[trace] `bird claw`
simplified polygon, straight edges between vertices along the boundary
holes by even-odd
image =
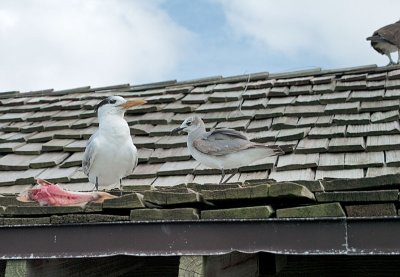
[[[400,61],[394,62],[395,61],[391,61],[385,66],[392,66],[399,65],[399,63]]]

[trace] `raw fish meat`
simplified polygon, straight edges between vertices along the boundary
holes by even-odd
[[[101,203],[106,199],[116,198],[116,196],[110,194],[105,192],[75,192],[67,191],[62,188],[58,185],[54,184],[42,179],[36,179],[37,185],[30,189],[21,193],[16,199],[22,202],[38,202],[42,206],[85,206],[88,202],[92,202]]]

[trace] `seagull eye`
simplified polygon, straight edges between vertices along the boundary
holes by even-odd
[[[115,104],[116,102],[116,100],[114,99],[112,100],[110,100],[109,103],[111,104]]]
[[[187,125],[189,126],[193,124],[192,123],[191,121],[187,121]]]

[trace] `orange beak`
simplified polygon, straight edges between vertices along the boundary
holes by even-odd
[[[136,99],[128,101],[123,104],[120,105],[122,108],[127,109],[131,107],[137,106],[145,103],[147,102],[143,99]]]

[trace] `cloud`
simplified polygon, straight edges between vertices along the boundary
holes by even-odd
[[[287,0],[278,1],[270,0],[216,0],[222,5],[229,27],[233,29],[237,36],[249,39],[265,48],[266,54],[270,52],[290,60],[300,59],[305,55],[310,59],[314,57],[334,66],[354,66],[373,63],[386,64],[388,59],[373,51],[365,38],[371,35],[373,31],[383,26],[394,22],[399,19],[400,2],[385,0],[380,1],[366,0],[355,0],[351,1],[341,0],[320,1],[314,0],[291,1]]]
[[[163,1],[126,1],[64,0],[60,1],[44,0],[22,1],[5,0],[0,2],[0,91],[13,90],[34,90],[52,87],[57,89],[88,85],[96,86],[123,83],[139,83],[162,80],[188,55],[194,36],[191,32],[175,23],[160,7]]]

